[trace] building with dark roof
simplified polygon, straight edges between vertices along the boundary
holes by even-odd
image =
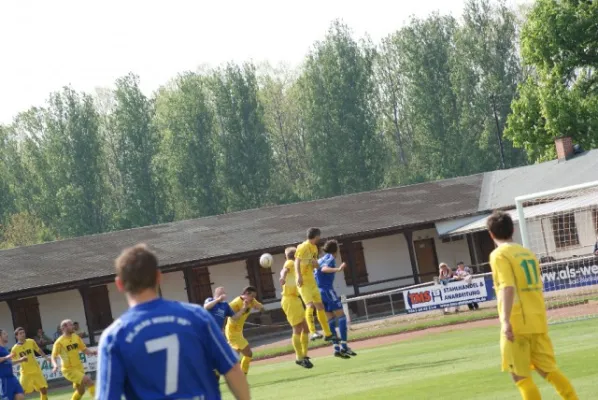
[[[42,326],[49,334],[63,318],[72,318],[87,326],[92,342],[102,330],[127,308],[125,302],[113,283],[113,261],[123,248],[141,242],[147,243],[157,253],[164,275],[161,291],[163,296],[178,300],[200,303],[218,286],[224,286],[231,297],[249,284],[257,286],[260,300],[265,302],[274,321],[279,317],[280,286],[277,277],[284,260],[283,249],[303,241],[307,227],[320,226],[324,236],[337,238],[341,243],[341,257],[351,265],[337,281],[339,294],[351,296],[433,280],[440,260],[453,266],[460,260],[483,269],[494,246],[484,229],[483,219],[494,209],[514,209],[516,196],[598,180],[598,149],[574,156],[529,166],[419,184],[287,205],[277,206],[90,236],[0,251],[0,328],[24,326],[30,335]],[[275,263],[272,269],[259,268],[258,259],[263,252],[273,253]]]

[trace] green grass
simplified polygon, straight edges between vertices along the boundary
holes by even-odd
[[[498,328],[492,327],[466,330],[457,329],[449,332],[432,334],[407,341],[360,351],[358,356],[350,360],[342,360],[331,357],[320,357],[314,360],[315,367],[311,370],[304,370],[289,362],[251,366],[249,378],[253,398],[263,400],[285,398],[332,399],[432,399],[455,400],[518,399],[518,394],[508,375],[499,371]],[[551,326],[551,333],[560,367],[572,381],[581,399],[595,398],[595,383],[598,379],[598,343],[595,339],[598,319]],[[535,374],[534,379],[540,388],[544,399],[559,399],[551,386]],[[65,400],[70,398],[70,391],[52,393],[52,399]],[[232,399],[223,383],[224,399]]]

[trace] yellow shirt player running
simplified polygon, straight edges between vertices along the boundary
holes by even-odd
[[[241,353],[243,356],[241,360],[241,370],[247,375],[252,356],[252,352],[248,342],[243,335],[243,331],[244,325],[252,309],[263,311],[263,305],[256,300],[257,291],[254,287],[250,286],[243,290],[243,293],[228,304],[236,314],[241,313],[237,319],[228,318],[225,330],[225,335],[231,347]]]
[[[290,247],[285,250],[286,261],[281,271],[280,280],[282,288],[282,293],[281,306],[293,331],[292,338],[292,342],[296,355],[296,364],[305,368],[312,368],[313,365],[307,356],[309,344],[309,329],[305,320],[305,311],[301,302],[296,282],[296,277],[294,263],[296,247]]]
[[[487,220],[488,230],[497,247],[490,255],[490,261],[494,283],[498,301],[498,312],[502,327],[500,344],[503,370],[510,372],[524,400],[541,400],[541,395],[531,376],[532,368],[553,385],[562,398],[568,400],[577,400],[578,398],[570,382],[559,370],[556,364],[552,343],[549,337],[540,266],[536,256],[529,250],[518,244],[511,242],[514,230],[512,219],[509,214],[501,211],[495,211]]]
[[[319,290],[317,286],[314,274],[314,269],[318,268],[318,248],[316,244],[319,242],[321,233],[319,228],[310,228],[307,233],[307,240],[300,244],[297,248],[295,255],[295,270],[297,277],[297,284],[302,299],[306,306],[305,313],[305,318],[310,331],[312,340],[322,338],[322,335],[316,332],[313,311],[315,307],[318,320],[324,332],[324,337],[326,341],[338,342],[338,338],[331,332],[326,314]]]
[[[64,320],[61,324],[62,335],[57,339],[53,346],[52,357],[53,373],[58,370],[57,358],[60,357],[61,361],[61,371],[65,379],[71,382],[76,390],[72,396],[72,400],[77,400],[81,399],[87,387],[93,399],[95,396],[95,389],[94,382],[85,373],[84,367],[79,356],[81,352],[87,355],[93,355],[98,354],[94,351],[88,349],[79,336],[75,334],[73,324],[71,320]]]
[[[47,400],[47,391],[48,385],[37,360],[35,353],[37,353],[43,357],[47,357],[44,353],[33,339],[27,339],[25,329],[20,327],[15,330],[15,335],[17,342],[13,347],[11,351],[14,360],[21,359],[20,366],[20,382],[26,395],[35,391],[40,392],[40,396],[41,400]]]

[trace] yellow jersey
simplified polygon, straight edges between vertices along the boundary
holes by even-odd
[[[303,279],[303,285],[311,285],[316,286],[316,282],[314,274],[314,268],[312,263],[312,259],[317,261],[318,257],[318,249],[316,245],[310,243],[309,240],[307,240],[298,246],[295,254],[295,258],[300,260],[300,269],[301,275]]]
[[[39,363],[37,362],[35,352],[41,355],[41,351],[36,342],[32,339],[26,339],[24,343],[18,343],[13,346],[11,352],[13,356],[13,362],[23,357],[27,357],[27,360],[21,363],[20,362],[21,370],[21,374],[25,375],[32,374],[37,374],[41,373],[41,369]]]
[[[54,344],[52,352],[52,357],[60,356],[61,360],[61,370],[80,369],[84,369],[83,365],[80,358],[80,352],[83,352],[87,349],[86,346],[78,335],[73,333],[70,337],[63,335],[58,338]]]
[[[287,260],[282,268],[288,270],[286,277],[285,283],[282,288],[282,296],[293,296],[298,297],[298,288],[297,290],[294,262],[293,260]]]
[[[540,265],[535,254],[526,248],[516,243],[502,243],[490,254],[490,261],[495,289],[497,296],[499,315],[502,321],[502,289],[509,286],[514,287],[515,295],[510,320],[514,334],[533,334],[544,333],[548,331],[546,311],[543,293],[543,285],[541,277]]]
[[[259,307],[263,306],[257,300],[253,299],[249,307],[241,317],[236,321],[229,317],[225,328],[227,332],[242,332],[245,323],[250,313],[252,308]],[[244,300],[239,296],[229,303],[230,306],[235,313],[236,314],[243,308],[244,304]]]

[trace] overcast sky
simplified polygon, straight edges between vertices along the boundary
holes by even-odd
[[[376,41],[403,25],[412,14],[423,17],[436,10],[459,16],[465,0],[304,0],[300,2],[259,0],[171,0],[167,1],[135,0],[0,0],[0,123],[10,122],[15,115],[33,105],[42,105],[50,92],[70,84],[77,90],[92,91],[97,87],[112,86],[116,78],[132,71],[140,76],[143,90],[149,93],[180,72],[195,69],[201,64],[216,65],[228,61],[285,62],[292,65],[300,63],[314,41],[322,39],[332,20],[341,17],[360,37],[367,32]],[[509,0],[509,3],[518,3],[522,0]]]

